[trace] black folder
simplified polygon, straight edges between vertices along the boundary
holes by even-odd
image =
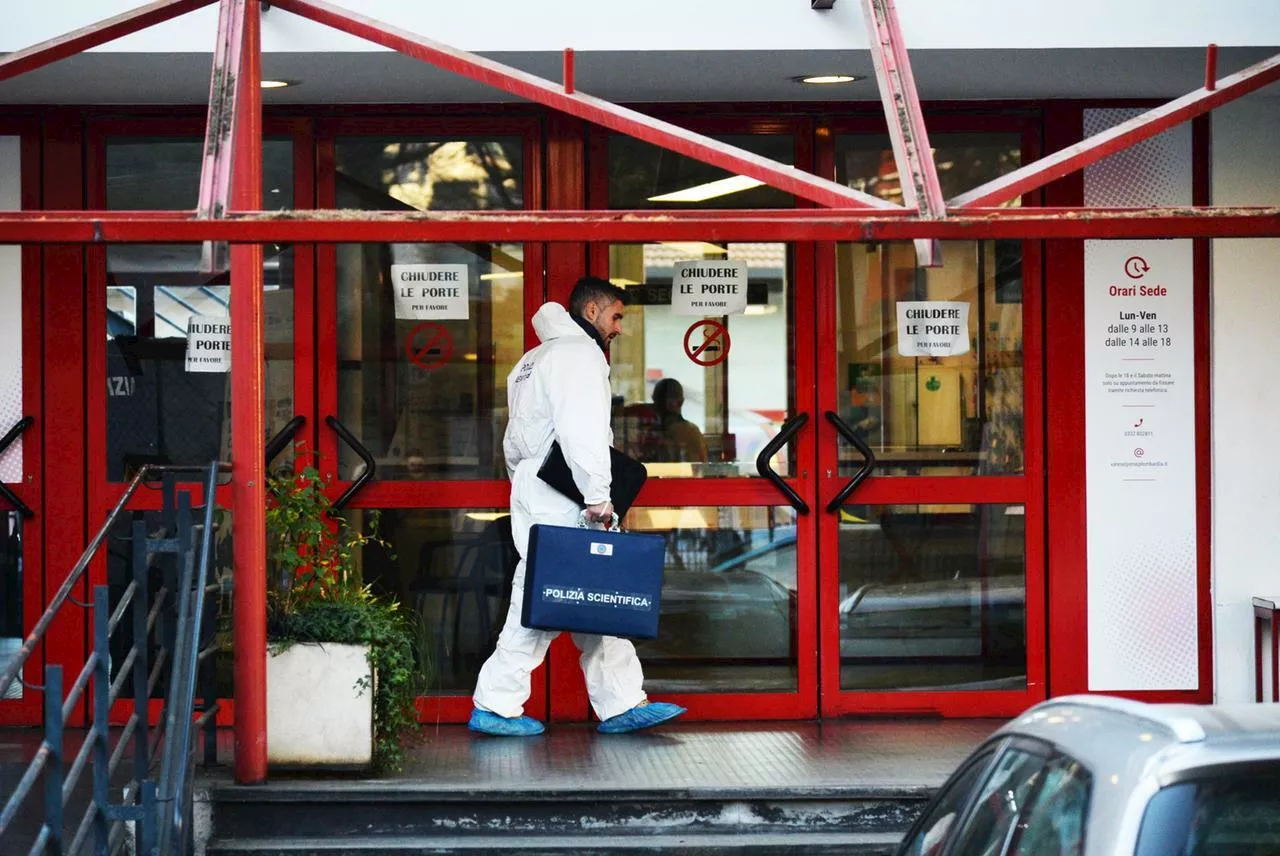
[[[610,451],[612,472],[611,499],[615,511],[621,519],[634,503],[647,478],[647,471],[644,464],[611,447]],[[584,506],[584,498],[577,486],[558,442],[554,442],[538,473],[539,478],[562,494]]]

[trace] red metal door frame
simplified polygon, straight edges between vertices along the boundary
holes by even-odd
[[[941,476],[870,477],[850,499],[860,504],[1002,503],[1024,505],[1026,525],[1025,610],[1026,618],[1027,688],[1008,691],[844,691],[840,686],[839,617],[838,519],[824,509],[848,479],[839,475],[839,433],[825,420],[819,420],[816,470],[821,474],[816,504],[820,574],[822,692],[821,709],[823,716],[864,714],[927,713],[949,716],[1011,716],[1046,697],[1045,558],[1044,436],[1041,290],[1042,254],[1039,242],[1023,242],[1024,471],[1022,475],[949,477]],[[1024,163],[1038,157],[1040,146],[1037,117],[999,116],[941,116],[930,121],[935,146],[949,133],[1009,132],[1021,134]],[[815,333],[818,354],[835,353],[837,313],[835,243],[818,244],[818,295],[815,316],[825,320]],[[833,121],[827,133],[819,133],[819,168],[824,176],[835,177],[834,147],[837,134],[884,134],[884,126],[871,120]],[[837,410],[838,368],[831,361],[818,359],[817,411]],[[1021,199],[1023,205],[1039,204],[1037,193]]]
[[[44,470],[46,462],[44,454],[45,415],[44,411],[42,302],[45,293],[41,286],[41,249],[25,245],[21,248],[22,340],[22,416],[32,416],[36,421],[22,436],[23,479],[19,482],[5,485],[36,513],[23,523],[22,625],[24,634],[30,631],[43,612],[46,601],[44,578],[45,485]],[[21,207],[27,211],[40,208],[41,166],[41,129],[37,118],[0,120],[0,136],[19,137]],[[0,725],[35,725],[41,721],[42,693],[24,688],[23,698],[0,701]],[[44,651],[37,647],[20,677],[29,684],[42,684]],[[51,639],[48,650],[58,656]],[[11,426],[3,425],[0,431],[7,431]]]
[[[689,707],[688,720],[729,721],[812,718],[818,714],[817,556],[815,512],[797,517],[797,591],[796,618],[797,686],[793,692],[711,693],[662,694],[662,698]],[[786,482],[813,508],[816,479],[809,463],[815,456],[813,384],[815,375],[814,350],[806,344],[816,336],[815,314],[808,310],[815,302],[814,244],[806,242],[792,243],[791,340],[786,344],[793,369],[790,414],[808,413],[811,422],[793,440],[796,471]],[[787,506],[787,500],[769,482],[759,478],[706,479],[690,478],[650,479],[637,505],[646,506],[689,506],[691,496],[698,496],[697,506]],[[772,134],[790,136],[794,142],[795,166],[805,171],[814,169],[814,128],[812,119],[740,114],[713,118],[681,116],[679,121],[697,133],[712,135]],[[594,210],[608,208],[608,131],[593,126],[588,139],[588,207]],[[608,244],[590,244],[589,249],[589,273],[608,278]],[[579,717],[586,717],[588,709],[585,691],[575,701]],[[576,659],[552,666],[577,672]],[[808,200],[796,199],[796,209],[815,208]],[[764,234],[754,240],[769,240]]]
[[[355,118],[326,118],[319,120],[317,131],[317,208],[335,208],[335,142],[338,137],[365,136],[439,137],[516,136],[523,138],[525,211],[543,208],[544,187],[540,120],[533,117],[411,117],[366,115]],[[352,499],[349,507],[374,509],[397,508],[442,509],[469,508],[508,508],[510,488],[507,480],[396,482],[374,480]],[[318,421],[338,414],[336,244],[319,245],[315,313],[317,332],[315,358]],[[547,251],[542,243],[524,243],[525,347],[534,343],[530,320],[544,293],[543,271]],[[431,695],[418,698],[419,720],[425,722],[466,722],[473,706],[469,695]],[[335,497],[352,483],[337,478],[338,445],[336,435],[324,428],[318,437],[320,471],[332,481],[331,489]],[[546,719],[548,711],[544,669],[534,675],[532,696],[525,710],[531,715]]]
[[[87,284],[83,309],[77,311],[83,320],[85,404],[85,458],[79,469],[87,490],[87,529],[95,532],[125,491],[125,483],[108,481],[101,467],[107,458],[106,364],[106,338],[98,335],[105,325],[106,248],[89,247],[86,258]],[[84,116],[86,196],[90,208],[106,209],[105,164],[106,148],[109,138],[166,137],[195,141],[202,141],[204,117],[190,110],[187,114],[162,118],[141,114],[131,118],[98,118],[92,114]],[[315,246],[297,243],[294,247],[294,343],[293,348],[295,412],[308,420],[298,439],[313,447],[315,429],[314,328],[313,318]],[[303,209],[315,207],[313,122],[299,118],[278,118],[265,121],[265,135],[270,138],[289,138],[293,149],[293,208]],[[156,490],[140,490],[131,498],[126,510],[159,510],[162,498]],[[90,565],[87,586],[107,584],[106,554],[100,553]],[[120,699],[112,709],[112,720],[123,721],[133,710],[132,700]],[[234,700],[223,700],[217,717],[220,724],[230,725],[234,717]],[[218,487],[217,504],[235,513],[230,484]],[[87,629],[75,655],[82,666],[87,653]],[[203,488],[193,483],[193,503],[203,503]],[[153,699],[152,714],[158,713],[162,702]]]

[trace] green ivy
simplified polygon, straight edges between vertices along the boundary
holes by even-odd
[[[320,473],[310,465],[298,472],[278,472],[267,480],[268,506],[266,514],[269,564],[268,633],[273,654],[299,643],[368,645],[373,687],[374,768],[380,772],[392,772],[402,767],[405,743],[417,726],[415,698],[426,684],[429,659],[421,649],[420,620],[393,599],[377,596],[361,580],[353,556],[367,547],[390,548],[379,535],[377,512],[369,513],[365,532],[350,526],[348,521],[334,514]],[[357,689],[370,691],[368,678]]]

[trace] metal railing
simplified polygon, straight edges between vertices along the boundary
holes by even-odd
[[[43,777],[43,795],[42,818],[27,853],[79,856],[91,841],[94,855],[120,852],[132,825],[133,853],[166,856],[190,853],[193,731],[204,729],[206,761],[216,757],[216,694],[213,687],[213,615],[206,607],[210,563],[217,475],[229,467],[215,461],[207,467],[144,466],[137,474],[0,677],[0,698],[15,680],[44,695],[44,737],[15,788],[0,807],[0,853],[18,853],[4,839]],[[91,605],[77,601],[72,595],[139,485],[160,476],[164,498],[159,536],[148,534],[145,520],[133,520],[132,577],[112,607],[109,586],[94,585]],[[46,664],[43,686],[22,681],[23,668],[56,618],[68,606],[93,610],[93,649],[65,696],[62,665]],[[66,729],[91,684],[90,723],[78,748],[70,755]],[[91,769],[91,797],[68,842],[68,807],[86,768]],[[176,485],[204,472],[204,517],[198,526],[193,521],[190,490],[178,491]],[[112,639],[131,610],[131,644],[113,673]],[[133,710],[118,731],[110,725],[111,713],[131,676]],[[158,719],[150,713],[152,693],[168,673],[168,689]],[[131,751],[133,771],[125,783],[112,778]],[[197,720],[196,681],[203,680]]]

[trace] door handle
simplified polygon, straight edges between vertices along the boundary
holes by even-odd
[[[305,424],[306,420],[303,415],[295,415],[281,430],[268,441],[265,447],[265,464],[269,467],[272,462]]]
[[[369,482],[374,479],[376,471],[376,463],[371,453],[336,417],[331,415],[326,417],[325,422],[337,435],[344,442],[361,458],[365,465],[364,471],[331,506],[332,511],[341,511],[351,499],[356,494]]]
[[[795,510],[803,515],[810,513],[810,507],[799,494],[774,471],[770,463],[771,458],[789,442],[809,421],[809,413],[800,413],[784,423],[778,434],[767,443],[756,458],[757,473],[771,482],[784,495]]]
[[[35,418],[26,416],[13,425],[0,439],[0,455],[4,452],[19,436],[33,424]],[[0,498],[2,498],[18,512],[23,519],[31,519],[34,515],[34,511],[5,485],[0,482]]]
[[[864,464],[841,489],[826,507],[828,512],[837,512],[844,502],[871,473],[875,467],[876,461],[874,452],[870,446],[852,430],[852,428],[833,411],[826,411],[825,416],[845,440],[855,447],[864,458]]]

